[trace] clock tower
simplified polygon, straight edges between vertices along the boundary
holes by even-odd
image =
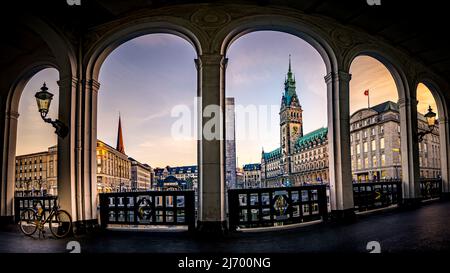
[[[293,182],[288,180],[291,173],[291,156],[294,152],[295,144],[298,138],[303,136],[302,110],[296,91],[296,84],[295,77],[292,72],[291,65],[291,59],[289,55],[289,67],[286,79],[284,85],[284,92],[282,98],[280,112],[280,140],[282,156],[281,161],[281,173],[283,177],[283,184],[287,185]]]
[[[303,129],[302,108],[299,101],[296,91],[296,82],[291,69],[291,61],[289,56],[289,67],[286,79],[284,85],[284,92],[282,98],[280,113],[280,141],[281,147],[283,154],[289,155],[293,153],[294,149],[295,143],[298,138],[303,136]]]

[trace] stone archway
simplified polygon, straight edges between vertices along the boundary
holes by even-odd
[[[107,30],[98,37],[99,33],[96,29],[88,35],[95,35],[96,39],[87,43],[89,49],[83,57],[84,76],[85,80],[81,90],[85,94],[83,103],[89,106],[82,115],[85,121],[84,130],[84,139],[83,143],[85,163],[82,168],[81,172],[85,181],[90,181],[91,185],[96,185],[97,181],[97,157],[96,153],[97,139],[97,122],[98,94],[100,88],[99,77],[101,67],[108,56],[117,48],[128,41],[141,36],[152,34],[161,34],[161,33],[174,35],[183,39],[193,46],[197,57],[202,53],[202,46],[198,38],[204,35],[193,27],[188,27],[190,23],[175,17],[170,17],[154,15],[144,17],[138,20],[134,19],[127,20],[122,24],[117,24],[113,23]],[[97,196],[97,189],[91,193]],[[194,66],[197,59],[193,59],[192,65]]]
[[[325,33],[315,25],[299,19],[292,17],[280,15],[270,15],[262,14],[242,18],[231,22],[219,32],[212,44],[215,52],[220,52],[220,56],[225,56],[231,44],[242,36],[249,33],[259,31],[276,31],[291,34],[307,42],[321,55],[326,67],[326,75],[324,75],[327,86],[328,113],[329,135],[328,133],[329,143],[330,159],[333,163],[330,169],[330,177],[332,197],[331,199],[332,209],[336,215],[345,215],[347,210],[350,214],[353,212],[353,201],[350,165],[342,164],[350,160],[346,158],[349,153],[341,148],[346,146],[341,144],[347,140],[341,138],[340,130],[344,130],[345,126],[349,127],[340,116],[345,114],[340,111],[339,101],[334,98],[340,95],[339,81],[346,81],[345,73],[339,71],[340,61],[336,55],[335,49]],[[221,96],[225,96],[224,83]],[[224,82],[225,72],[222,72],[222,82]],[[337,123],[334,121],[344,121]]]
[[[8,217],[14,215],[14,207],[13,202],[15,187],[15,163],[17,140],[17,136],[19,112],[19,103],[23,90],[30,79],[40,71],[47,68],[54,68],[58,70],[57,66],[53,61],[55,60],[48,60],[35,63],[26,68],[18,77],[16,81],[11,88],[6,103],[6,114],[4,138],[5,142],[3,147],[4,151],[3,158],[3,171],[1,197],[2,201],[1,210],[1,217]]]
[[[405,203],[416,202],[420,199],[419,180],[420,175],[419,168],[418,143],[415,137],[417,133],[417,124],[412,117],[417,115],[416,95],[412,90],[412,85],[411,73],[406,66],[407,61],[401,58],[404,56],[397,56],[393,54],[387,49],[383,50],[372,44],[364,44],[355,47],[351,50],[346,59],[346,69],[350,70],[350,67],[356,57],[361,56],[367,56],[373,58],[383,64],[393,78],[395,83],[399,98],[398,102],[400,115],[401,151],[408,151],[402,155],[401,159],[402,173],[403,200]]]
[[[9,85],[5,105],[4,138],[2,164],[1,211],[1,216],[9,218],[14,214],[13,202],[14,194],[15,151],[16,143],[18,108],[19,100],[24,87],[30,78],[42,69],[52,67],[59,71],[59,110],[58,119],[70,127],[69,136],[63,139],[58,137],[58,173],[60,174],[58,188],[60,205],[72,214],[72,218],[76,221],[80,213],[75,209],[76,199],[74,189],[75,180],[71,170],[75,169],[75,159],[72,152],[75,146],[75,126],[73,122],[75,107],[74,99],[77,79],[73,76],[76,69],[76,63],[70,42],[53,28],[36,17],[28,17],[21,23],[35,34],[34,41],[40,41],[46,48],[39,48],[32,54],[20,57],[10,69],[17,72]]]
[[[437,83],[433,80],[429,76],[425,74],[417,77],[416,84],[416,89],[417,91],[417,86],[421,83],[425,85],[431,93],[437,106],[437,110],[439,115],[439,127],[440,149],[441,172],[442,182],[442,191],[444,197],[448,198],[450,193],[450,151],[445,147],[450,147],[450,138],[449,115],[449,109],[445,101],[442,90]]]

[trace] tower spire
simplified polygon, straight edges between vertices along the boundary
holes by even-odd
[[[122,130],[121,121],[121,116],[119,111],[118,133],[117,136],[117,141],[116,150],[124,154],[125,154],[125,150],[123,140]]]
[[[288,72],[291,72],[291,54],[289,54],[289,67]]]
[[[293,76],[291,64],[291,54],[289,54],[289,64],[287,76],[287,81],[291,81],[292,82],[293,80]]]

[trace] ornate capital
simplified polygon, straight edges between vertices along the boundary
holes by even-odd
[[[198,59],[196,59],[197,67],[210,66],[214,66],[218,65],[224,68],[225,68],[228,61],[229,60],[223,56],[225,55],[217,54],[202,54],[204,55],[200,55]]]
[[[416,106],[418,103],[417,99],[415,98],[400,98],[398,101],[398,103],[399,107],[403,108],[404,107],[410,107],[414,102]]]
[[[337,71],[339,72],[332,72],[325,76],[325,82],[328,84],[334,81],[341,81],[348,82],[351,80],[352,76],[350,73],[342,71]]]
[[[63,77],[57,82],[59,86],[60,87],[64,86],[71,85],[71,87],[76,87],[78,83],[79,79],[73,76],[66,76],[68,77]]]
[[[100,83],[94,79],[91,79],[87,81],[83,80],[83,84],[85,85],[86,90],[89,90],[93,92],[98,92],[100,87]]]

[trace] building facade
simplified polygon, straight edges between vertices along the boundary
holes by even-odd
[[[243,166],[244,182],[243,187],[246,188],[259,188],[264,187],[261,182],[261,164],[248,164]]]
[[[17,156],[15,164],[15,180],[16,182],[15,186],[17,191],[44,191],[48,194],[57,195],[57,146],[51,146],[47,151],[43,152]]]
[[[127,191],[131,190],[131,163],[127,155],[115,149],[102,141],[98,140],[97,143],[97,182],[98,192],[108,192]]]
[[[168,166],[164,168],[155,168],[154,171],[155,174],[154,181],[155,186],[159,181],[162,181],[171,176],[172,176],[179,180],[187,182],[187,187],[191,189],[197,190],[198,186],[198,166],[188,166],[172,167]]]
[[[132,162],[126,154],[123,139],[121,121],[119,116],[118,132],[117,135],[117,147],[115,148],[98,139],[96,149],[97,171],[97,188],[99,193],[105,192],[126,191],[132,190],[131,178]],[[57,182],[58,178],[57,169],[57,145],[49,147],[48,151],[18,156],[16,158],[16,191],[42,190],[49,194],[57,195]],[[137,181],[148,181],[146,185],[150,184],[152,177],[144,171],[151,170],[150,166],[142,164],[134,160],[139,169],[136,173],[137,177]],[[138,182],[138,186],[145,187],[144,184]]]
[[[237,167],[236,170],[236,187],[239,188],[243,188],[244,186],[244,173],[243,168],[241,168]]]
[[[130,157],[129,159],[131,163],[131,189],[135,191],[147,191],[151,189],[153,185],[152,186],[152,182],[154,178],[154,173],[152,168],[147,164],[143,164],[139,162],[133,158]]]
[[[351,132],[350,136],[353,180],[356,182],[361,182],[373,180],[379,180],[400,179],[402,176],[401,161],[400,116],[398,104],[390,101],[369,108],[371,109],[362,109],[354,113],[351,117]],[[439,139],[439,126],[437,125],[431,134],[426,135],[419,146],[420,174],[421,178],[436,178],[440,176]],[[429,130],[425,117],[418,113],[418,125],[419,131]]]

